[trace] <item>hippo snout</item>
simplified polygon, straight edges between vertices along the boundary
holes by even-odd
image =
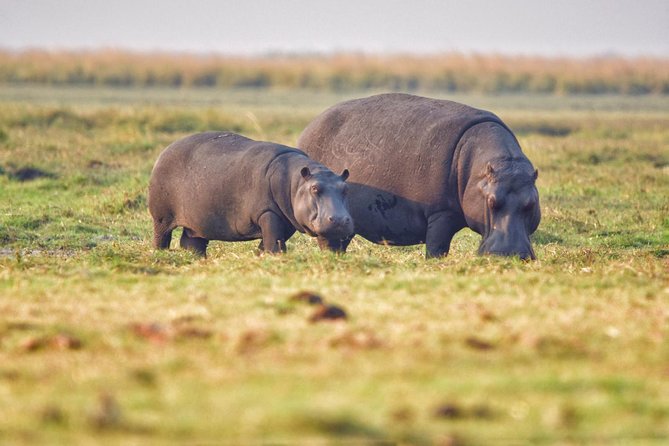
[[[520,258],[522,260],[536,260],[536,256],[532,248],[530,241],[528,237],[523,237],[525,240],[511,240],[507,237],[504,237],[500,234],[496,234],[482,241],[477,254],[482,255],[515,256]]]
[[[343,238],[347,238],[353,235],[353,221],[350,215],[332,215],[327,218],[327,224],[324,225],[322,229],[322,235],[331,236]]]
[[[331,215],[321,220],[322,221],[317,226],[317,234],[330,238],[342,239],[351,237],[353,234],[353,225],[351,215]]]
[[[351,220],[350,216],[330,216],[329,215],[328,220],[333,226],[338,226],[344,228],[351,225]]]
[[[341,253],[345,252],[347,246],[354,234],[354,228],[353,221],[350,215],[332,215],[320,220],[319,224],[315,226],[318,242],[321,249],[327,249],[336,252]]]

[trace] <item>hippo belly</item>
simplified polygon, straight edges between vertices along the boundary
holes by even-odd
[[[190,193],[183,193],[178,201],[175,224],[188,229],[190,237],[197,237],[209,240],[236,241],[245,241],[257,239],[261,237],[260,227],[252,222],[252,215],[245,208],[243,201],[247,199],[253,201],[253,196],[249,194],[241,194],[235,190],[227,190],[219,184],[199,190],[197,195]],[[194,189],[186,184],[183,191],[190,191]],[[212,204],[212,197],[217,197],[216,202]]]
[[[426,228],[426,221],[423,207],[396,195],[377,189],[365,187],[350,183],[350,195],[357,197],[349,203],[351,215],[354,221],[355,232],[371,242],[383,244],[403,246],[424,243]]]
[[[261,231],[259,227],[249,223],[242,228],[233,221],[229,221],[229,214],[211,213],[202,218],[194,219],[185,218],[176,220],[176,225],[181,226],[188,229],[190,237],[194,237],[203,238],[209,240],[218,240],[234,242],[237,241],[247,241],[261,238]],[[180,214],[185,216],[190,214]]]

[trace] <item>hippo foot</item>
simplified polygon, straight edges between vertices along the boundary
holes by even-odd
[[[267,254],[273,255],[276,254],[282,254],[286,252],[286,245],[284,240],[277,240],[268,247],[271,249],[267,249],[263,240],[261,240],[258,246],[256,253],[257,256],[261,256]]]
[[[180,242],[180,246],[184,249],[188,250],[192,252],[197,256],[202,258],[206,258],[206,251],[208,243],[208,240],[203,238],[190,236],[188,229],[184,228]]]

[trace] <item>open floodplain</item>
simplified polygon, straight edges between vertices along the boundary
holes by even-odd
[[[176,248],[158,253],[151,248],[152,226],[146,203],[147,183],[154,160],[167,144],[192,132],[229,129],[251,137],[292,145],[311,118],[335,102],[372,93],[346,94],[275,91],[58,89],[43,87],[1,87],[0,92],[0,444],[168,443],[439,444],[664,444],[669,435],[669,97],[452,96],[424,93],[492,110],[511,126],[539,173],[538,183],[543,219],[533,238],[537,262],[475,255],[480,237],[467,229],[457,234],[448,258],[424,261],[424,246],[397,248],[375,245],[356,237],[344,256],[319,251],[315,240],[299,234],[290,239],[286,256],[257,256],[257,242],[233,243],[211,242],[206,261]],[[347,311],[346,320],[322,321],[312,316],[319,308],[291,298],[300,291],[311,291]]]

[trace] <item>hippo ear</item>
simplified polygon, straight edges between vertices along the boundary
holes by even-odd
[[[348,169],[344,169],[341,175],[340,176],[342,180],[343,181],[347,181],[345,180],[349,177],[349,173]]]
[[[309,168],[307,167],[303,167],[300,172],[302,176],[305,180],[308,180],[312,175]]]
[[[489,161],[486,165],[485,170],[485,174],[489,177],[491,177],[494,173],[494,169],[490,162]]]
[[[536,169],[535,168],[533,177],[535,181],[537,180],[538,176],[538,169]]]

